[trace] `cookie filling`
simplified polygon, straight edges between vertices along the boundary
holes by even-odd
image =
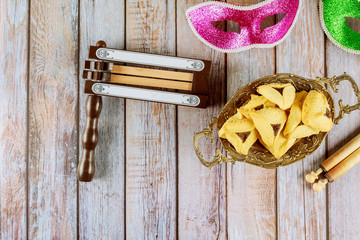
[[[280,93],[282,96],[283,94],[283,92],[284,88],[273,88]]]
[[[260,110],[264,108],[264,105],[263,104],[259,106],[254,108],[256,111]]]
[[[331,117],[331,113],[329,109],[326,109],[326,113],[324,115],[330,119]]]
[[[246,140],[249,136],[251,132],[250,131],[248,132],[236,133],[242,141],[243,142],[247,141]]]
[[[274,131],[274,136],[277,136],[280,130],[281,126],[281,124],[271,124],[272,127]]]

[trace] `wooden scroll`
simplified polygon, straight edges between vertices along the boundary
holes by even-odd
[[[330,181],[328,182],[332,182],[336,180],[345,173],[358,163],[360,162],[360,148],[357,149],[357,150],[352,153],[337,165],[325,174],[325,177]]]
[[[318,182],[313,185],[313,187],[314,191],[318,192],[322,191],[325,187],[327,183],[332,182],[336,180],[348,171],[358,163],[360,162],[360,148],[357,149],[357,150],[352,153],[337,165],[325,174],[326,179]]]
[[[320,174],[324,173],[325,179],[319,181],[313,185],[314,191],[318,192],[322,191],[329,182],[333,182],[344,174],[351,169],[355,165],[360,162],[360,134],[359,134],[322,163],[321,162],[320,168],[316,172],[312,172],[306,175],[306,182],[313,183],[317,179],[318,179]]]
[[[318,177],[322,172],[326,173],[329,171],[342,161],[348,156],[360,147],[360,134],[359,134],[349,142],[346,144],[327,159],[323,162],[321,164],[319,169],[315,172],[312,171],[311,173],[306,175],[306,181],[309,183],[313,183]]]
[[[337,151],[320,165],[321,168],[326,172],[333,168],[334,167],[352,153],[359,148],[360,148],[360,134],[359,134],[345,145]]]

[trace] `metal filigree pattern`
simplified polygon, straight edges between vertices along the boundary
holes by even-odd
[[[241,161],[265,168],[274,168],[288,165],[303,159],[315,151],[321,144],[327,133],[323,132],[306,138],[300,139],[288,150],[289,151],[278,160],[266,149],[260,144],[256,143],[250,149],[248,155],[243,155],[235,151],[234,147],[225,139],[220,138],[221,144],[231,158],[224,157],[219,149],[216,149],[216,155],[212,162],[207,162],[204,158],[197,144],[198,139],[203,136],[210,137],[211,142],[215,141],[212,131],[215,124],[217,125],[217,130],[219,131],[228,118],[235,114],[238,108],[246,103],[250,98],[251,94],[255,93],[258,86],[275,82],[282,83],[292,83],[298,91],[306,90],[304,91],[316,90],[321,91],[327,98],[331,111],[331,117],[336,124],[344,115],[356,110],[360,109],[360,91],[355,81],[346,73],[338,77],[328,78],[317,78],[313,80],[290,74],[278,74],[262,78],[247,85],[238,90],[230,100],[226,104],[217,118],[214,118],[209,127],[194,135],[194,148],[197,155],[203,165],[211,169],[215,165],[225,162],[232,162]],[[349,80],[358,99],[358,103],[352,106],[342,106],[342,100],[339,101],[340,111],[337,117],[334,119],[335,113],[334,101],[328,90],[320,83],[326,83],[330,85],[335,92],[337,92],[336,85],[345,80]]]
[[[214,166],[218,164],[220,164],[224,162],[230,162],[235,163],[235,160],[227,158],[221,153],[220,149],[216,149],[216,154],[214,157],[213,161],[211,162],[206,161],[203,156],[200,149],[197,144],[199,138],[204,137],[210,137],[210,141],[214,143],[214,138],[213,131],[214,125],[217,124],[217,118],[214,118],[209,127],[200,132],[194,134],[193,143],[195,151],[198,157],[202,164],[210,169]]]
[[[350,114],[352,111],[360,109],[360,91],[358,86],[355,81],[351,76],[346,73],[342,75],[337,77],[335,76],[331,78],[317,78],[315,79],[316,81],[325,83],[330,85],[330,86],[336,94],[338,91],[337,87],[340,83],[342,81],[348,81],[350,82],[355,94],[357,98],[357,104],[350,106],[348,105],[344,106],[343,104],[343,100],[339,100],[338,105],[339,103],[339,112],[338,116],[334,119],[334,123],[336,124],[343,118],[345,114]]]

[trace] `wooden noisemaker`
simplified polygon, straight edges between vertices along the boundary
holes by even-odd
[[[208,104],[208,99],[210,79],[211,61],[177,57],[135,52],[111,48],[107,48],[105,42],[100,41],[94,46],[90,46],[89,53],[89,60],[86,60],[83,75],[85,82],[84,92],[89,95],[86,101],[85,107],[86,113],[86,122],[82,137],[83,148],[77,172],[78,180],[88,182],[92,180],[95,172],[95,165],[94,161],[95,149],[98,139],[97,125],[102,106],[102,101],[101,96],[125,98],[172,104],[191,107],[206,108]]]
[[[352,153],[359,148],[360,148],[360,134],[359,134],[345,145],[328,158],[325,161],[321,163],[320,168],[315,172],[312,171],[311,173],[307,174],[305,178],[308,183],[314,183],[321,173],[326,173],[336,166]]]
[[[314,191],[318,192],[322,191],[325,187],[327,183],[332,182],[336,180],[358,163],[360,162],[360,148],[356,150],[347,157],[337,165],[325,174],[326,179],[318,182],[313,185],[313,187]]]
[[[86,119],[85,127],[81,138],[83,146],[81,156],[77,170],[77,177],[79,181],[88,182],[92,181],[93,177],[95,173],[95,160],[94,162],[95,154],[95,150],[98,140],[98,128],[97,130],[98,123],[98,119],[100,115],[102,107],[102,100],[101,96],[93,95],[88,95],[86,101],[85,105]],[[103,41],[98,41],[96,46],[101,47],[106,47],[106,43]]]

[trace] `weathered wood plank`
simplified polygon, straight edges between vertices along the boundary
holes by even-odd
[[[347,173],[337,180],[327,186],[328,190],[328,205],[329,239],[333,240],[338,239],[360,239],[360,214],[359,210],[360,200],[360,166],[357,165]],[[327,73],[329,77],[336,75],[341,75],[344,71],[352,76],[360,87],[360,56],[350,54],[338,48],[328,40],[327,43]],[[340,147],[360,133],[360,111],[355,111],[350,115],[346,115],[331,131],[328,136],[328,156],[332,154]],[[339,86],[339,93],[334,94],[336,102],[340,99],[344,99],[344,105],[351,105],[356,102],[356,98],[349,83],[341,83]],[[360,31],[360,26],[350,23],[354,30]]]
[[[193,147],[193,137],[194,133],[206,128],[213,118],[217,116],[225,101],[226,75],[225,54],[214,51],[209,48],[199,41],[192,32],[186,21],[185,14],[186,9],[203,1],[197,0],[193,1],[177,0],[177,52],[179,56],[207,59],[213,61],[212,65],[209,107],[206,109],[198,109],[182,107],[178,107],[178,190],[179,194],[178,199],[178,205],[179,239],[226,239],[226,180],[225,173],[226,165],[216,166],[211,170],[204,167],[196,157]],[[200,145],[205,157],[214,157],[214,147],[206,138]],[[218,147],[220,145],[219,141],[215,140]]]
[[[77,110],[78,44],[78,22],[77,18],[78,6],[78,0],[54,1],[43,1],[33,0],[31,4],[30,49],[30,67],[29,108],[30,117],[29,126],[29,201],[29,239],[49,239],[54,238],[75,239],[77,235],[77,190],[76,173],[77,151]]]
[[[276,170],[263,169],[252,165],[242,163],[238,163],[234,165],[228,165],[227,170],[227,191],[228,235],[229,239],[276,239]],[[235,54],[227,54],[227,98],[230,99],[233,94],[241,87],[261,77],[275,73],[275,49],[256,49]],[[249,0],[247,1],[242,1],[240,5],[248,5],[255,4],[262,1],[256,0]],[[239,27],[229,23],[227,31],[236,31]],[[274,25],[276,19],[272,18],[267,20],[266,26]],[[228,3],[239,4],[239,1],[233,0],[229,0]]]
[[[175,152],[176,146],[176,135],[175,131],[176,121],[176,107],[171,105],[130,100],[126,100],[126,238],[131,239],[176,239],[176,156]],[[175,55],[175,0],[166,1],[160,0],[127,0],[126,9],[126,49],[168,55]]]
[[[27,92],[28,58],[28,1],[12,1],[2,0],[0,3],[0,49],[1,53],[0,66],[0,143],[0,239],[25,239],[27,235],[26,230],[26,171],[27,119]]]
[[[325,150],[325,143],[323,143],[319,149],[309,157],[288,167],[279,168],[277,177],[278,183],[278,195],[277,199],[278,213],[278,239],[326,239],[326,197],[325,193],[316,194],[312,191],[311,186],[304,181],[304,174],[310,170],[316,168],[323,159]],[[277,72],[287,72],[311,78],[324,75],[324,42],[323,33],[320,27],[316,1],[304,0],[300,14],[296,24],[292,32],[284,42],[277,47]]]
[[[116,98],[111,98],[103,97],[103,107],[99,121],[99,142],[96,149],[95,164],[95,175],[92,183],[79,183],[79,233],[80,239],[123,239],[125,231],[124,217],[125,213],[124,206],[124,184],[125,180],[124,171],[124,152],[125,148],[124,129],[124,100]],[[80,63],[80,128],[82,132],[85,121],[85,115],[84,106],[86,97],[83,93],[83,87],[82,70],[84,66],[84,61],[88,58],[89,45],[95,45],[97,41],[102,40],[107,42],[108,47],[119,48],[124,48],[125,19],[124,14],[125,9],[123,0],[102,1],[92,1],[82,0],[80,3]]]

